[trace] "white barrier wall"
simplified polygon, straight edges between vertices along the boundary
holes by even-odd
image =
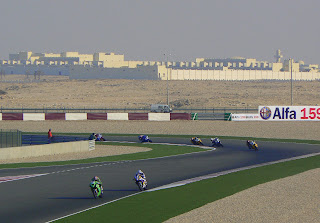
[[[170,113],[148,113],[148,120],[153,121],[170,121]]]
[[[169,80],[228,80],[235,81],[240,80],[238,81],[257,80],[291,80],[291,72],[275,72],[271,70],[204,70],[172,69],[169,73]],[[314,72],[293,72],[292,79],[295,80],[313,80],[320,79],[320,73]],[[166,79],[165,77],[161,79]]]
[[[65,113],[65,120],[87,120],[87,114],[85,113]]]
[[[259,116],[259,114],[232,114],[231,116],[231,120],[234,121],[257,121],[261,120]]]
[[[94,149],[91,141],[88,140],[86,141],[67,142],[61,143],[56,143],[40,145],[28,146],[17,147],[1,148],[0,151],[0,160],[13,159],[26,158],[31,157],[35,157],[47,155],[63,154],[67,153],[80,152],[86,152],[90,150]]]
[[[0,121],[14,120],[27,121],[43,121],[68,120],[72,121],[73,120],[144,120],[159,121],[182,120],[190,120],[191,116],[187,113],[96,113],[98,114],[90,113],[0,113]]]
[[[128,113],[107,113],[107,120],[129,120],[128,115]]]
[[[45,114],[43,113],[23,113],[23,120],[28,121],[44,121],[45,119]]]

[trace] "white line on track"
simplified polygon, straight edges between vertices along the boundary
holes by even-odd
[[[133,194],[117,199],[101,204],[97,206],[92,207],[84,210],[82,210],[78,212],[67,215],[53,220],[46,222],[47,223],[56,222],[54,221],[60,220],[64,218],[78,214],[86,211],[100,207],[105,205],[108,204],[124,199],[141,193],[143,192],[139,192],[134,194]]]
[[[47,175],[49,174],[47,173],[43,174],[36,174],[28,175],[12,176],[0,177],[0,183],[3,183],[13,181],[25,179],[36,177]]]

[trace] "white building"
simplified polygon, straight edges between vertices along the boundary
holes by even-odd
[[[116,79],[136,79],[189,80],[259,80],[263,79],[272,80],[284,80],[288,79],[292,63],[292,70],[294,73],[294,79],[299,80],[310,80],[319,79],[319,69],[318,65],[305,65],[303,61],[296,62],[288,60],[281,61],[282,55],[278,49],[276,56],[277,61],[274,63],[263,61],[258,61],[252,58],[248,59],[241,57],[237,57],[221,59],[214,59],[198,58],[193,62],[132,61],[126,61],[123,55],[118,55],[114,53],[105,53],[81,54],[77,52],[47,53],[20,52],[16,54],[9,54],[9,60],[0,60],[0,70],[1,74],[35,74],[35,73],[47,75],[66,75],[73,79],[105,79],[109,78]]]

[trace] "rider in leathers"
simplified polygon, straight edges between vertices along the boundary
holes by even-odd
[[[146,179],[146,176],[142,170],[138,170],[136,174],[135,173],[135,177],[134,177],[137,182],[139,178],[139,176],[140,176],[145,179]]]

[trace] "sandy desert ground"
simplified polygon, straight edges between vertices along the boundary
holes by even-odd
[[[162,103],[166,103],[167,99],[167,85],[166,81],[114,80],[110,79],[100,80],[70,80],[65,76],[41,76],[39,80],[34,80],[31,74],[27,80],[25,75],[6,75],[0,82],[0,103],[2,107],[31,108],[35,107],[40,108],[46,107],[51,108],[124,108],[150,108],[150,104]],[[256,108],[260,105],[287,105],[291,104],[291,86],[290,82],[244,82],[222,81],[169,81],[168,84],[170,105],[174,108],[202,108],[225,107],[245,107]],[[314,81],[312,82],[293,82],[293,105],[319,105],[320,81]]]
[[[125,108],[143,108],[155,103],[166,103],[167,94],[166,87],[166,81],[106,80],[70,80],[66,77],[54,77],[44,76],[34,82],[32,75],[28,79],[23,75],[17,76],[6,75],[0,82],[0,105],[4,108],[41,108],[45,107],[52,108]],[[320,194],[319,181],[320,168],[298,175],[254,187],[221,200],[215,202],[170,220],[170,222],[320,222],[319,200]],[[0,129],[19,129],[23,131],[45,132],[50,128],[55,132],[86,132],[150,134],[168,134],[225,135],[253,137],[307,139],[320,140],[320,126],[318,122],[233,122],[211,121],[173,121],[169,122],[131,121],[45,121],[41,122],[27,121],[0,121]],[[169,81],[169,93],[170,104],[175,108],[249,107],[256,108],[260,105],[289,105],[291,101],[290,90],[290,82],[237,82],[215,81]],[[294,105],[319,105],[320,81],[312,82],[293,82]]]

